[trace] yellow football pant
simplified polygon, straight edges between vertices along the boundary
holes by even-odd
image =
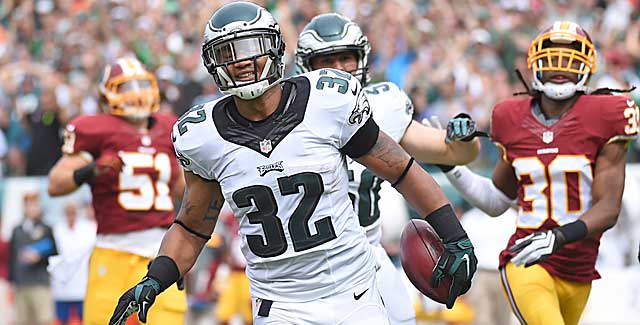
[[[220,297],[218,301],[215,314],[217,321],[228,322],[237,314],[241,315],[246,324],[252,324],[252,311],[249,281],[244,271],[237,271],[235,270],[230,272],[228,279],[225,282],[225,284],[221,291]]]
[[[501,271],[501,278],[505,296],[513,311],[521,324],[536,325],[545,325],[549,324],[560,325],[564,324],[569,325],[578,324],[579,320],[587,302],[591,288],[591,283],[582,283],[564,280],[555,276],[550,275],[543,267],[536,265],[525,268],[524,266],[518,267],[509,262]]]
[[[99,248],[95,248],[90,259],[87,293],[84,303],[84,325],[102,325],[107,324],[117,304],[119,298],[125,291],[134,286],[145,276],[150,259],[128,252]],[[176,285],[172,285],[159,295],[150,310],[148,315],[147,324],[154,325],[184,324],[184,315],[187,309],[186,298],[184,291],[179,291]]]

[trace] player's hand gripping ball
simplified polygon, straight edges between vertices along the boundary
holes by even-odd
[[[431,287],[432,274],[444,249],[444,245],[440,238],[426,220],[412,219],[404,229],[401,238],[401,260],[403,268],[409,279],[416,288],[426,296],[439,303],[446,304],[448,298],[451,285],[451,277],[443,277],[436,288]]]

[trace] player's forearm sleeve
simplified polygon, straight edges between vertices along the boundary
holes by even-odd
[[[486,177],[475,174],[465,166],[457,166],[444,174],[451,183],[470,204],[478,208],[492,217],[496,217],[504,213],[514,202],[493,184],[492,180]]]

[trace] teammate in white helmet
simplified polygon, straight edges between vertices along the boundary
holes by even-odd
[[[452,162],[471,162],[479,153],[479,141],[474,139],[475,123],[466,115],[461,115],[451,121],[449,127],[449,135],[446,131],[424,126],[412,120],[413,105],[409,97],[393,82],[381,82],[369,84],[368,58],[371,48],[367,38],[356,23],[337,13],[317,15],[305,27],[299,36],[296,57],[297,67],[302,73],[324,68],[333,68],[348,72],[360,80],[369,101],[374,119],[381,129],[419,161],[437,164],[455,164]],[[360,225],[366,229],[369,242],[373,246],[381,266],[377,274],[378,285],[392,324],[415,324],[415,314],[409,295],[403,288],[402,280],[380,242],[382,233],[378,203],[380,187],[383,180],[362,165],[349,160],[349,195],[359,219]]]

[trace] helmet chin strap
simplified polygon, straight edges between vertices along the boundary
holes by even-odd
[[[534,72],[534,75],[532,83],[532,88],[543,93],[548,97],[555,100],[564,100],[574,96],[577,91],[581,91],[588,94],[592,90],[584,85],[587,81],[589,74],[588,68],[585,73],[583,73],[577,84],[573,82],[567,82],[559,84],[548,81],[544,83],[541,81],[538,73]]]
[[[279,83],[275,82],[269,83],[269,80],[266,79],[259,82],[253,83],[247,85],[229,89],[222,92],[234,95],[240,98],[247,100],[254,99],[260,96],[269,89]],[[261,74],[258,78],[258,80],[265,78],[268,74],[271,67],[274,63],[274,59],[268,58]]]
[[[127,115],[123,115],[123,118],[130,121],[135,122],[139,122],[146,119],[151,115],[150,112],[138,112],[138,113]]]
[[[567,82],[560,84],[549,82],[543,84],[542,90],[546,96],[552,99],[559,100],[563,100],[567,99],[571,97],[576,93],[577,87],[575,83],[571,82]]]

